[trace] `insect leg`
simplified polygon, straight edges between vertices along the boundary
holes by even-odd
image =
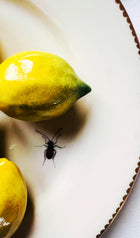
[[[49,139],[50,141],[49,137],[38,130],[36,129],[35,131],[40,134],[41,134],[44,139],[45,139],[45,142],[46,144]]]
[[[62,130],[62,128],[60,128],[56,132],[52,138],[51,140],[53,141],[54,139],[55,138],[55,141],[54,144],[56,144],[57,142],[58,137],[60,137],[61,136],[61,134],[58,134]],[[56,137],[56,138],[55,137]]]
[[[54,145],[54,147],[61,148],[61,149],[66,147],[64,146],[62,147],[58,145]]]
[[[46,160],[46,149],[44,152],[44,160],[42,166],[43,166]]]
[[[41,145],[35,145],[35,147],[39,147],[46,146],[45,144]]]
[[[54,144],[56,144],[58,139],[61,135],[60,133],[56,138],[54,142]]]
[[[53,164],[54,164],[54,168],[56,168],[54,160],[55,155],[56,155],[57,152],[54,148],[54,154],[52,158]]]
[[[54,158],[52,158],[53,163],[54,167],[55,168],[56,168],[54,160]]]

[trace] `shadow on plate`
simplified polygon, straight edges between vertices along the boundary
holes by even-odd
[[[6,130],[5,129],[0,127],[0,158],[6,157]]]
[[[28,190],[28,195],[27,206],[26,210],[25,215],[22,222],[20,226],[13,236],[11,237],[14,238],[27,238],[31,233],[33,227],[34,219],[34,209],[35,211],[33,199],[29,191],[29,188]]]
[[[56,131],[60,128],[64,129],[63,130],[63,138],[65,139],[72,140],[74,139],[81,133],[85,126],[88,120],[90,112],[89,108],[86,104],[85,105],[78,102],[74,104],[70,110],[63,115],[54,119],[39,122],[35,122],[31,124],[34,128],[39,130],[43,132],[44,131],[49,137],[49,132],[53,136]]]
[[[27,149],[28,143],[28,138],[27,140],[28,136],[20,125],[20,121],[18,119],[18,123],[17,120],[11,120],[12,130],[13,133],[15,133],[18,139],[18,141],[20,141]]]
[[[4,61],[6,57],[5,56],[3,48],[1,42],[0,45],[0,64]]]

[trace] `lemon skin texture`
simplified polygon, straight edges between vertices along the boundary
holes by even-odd
[[[12,162],[11,162],[5,158],[1,158],[0,161],[0,238],[10,238],[18,228],[24,216],[26,208],[27,200],[27,189],[22,175],[18,167]]]
[[[70,65],[66,61],[59,57],[50,53],[31,51],[26,52],[21,52],[9,58],[3,62],[0,66],[0,110],[8,115],[17,119],[25,120],[30,121],[39,121],[54,118],[62,114],[68,110],[73,104],[77,100],[85,95],[91,91],[90,87],[78,78],[78,77]]]

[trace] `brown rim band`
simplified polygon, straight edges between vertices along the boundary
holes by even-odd
[[[100,238],[101,236],[107,229],[112,223],[114,221],[118,214],[120,212],[128,198],[128,197],[131,192],[133,188],[137,178],[140,171],[140,162],[139,160],[137,168],[135,170],[135,174],[132,179],[131,184],[130,182],[129,187],[126,192],[126,193],[122,199],[122,200],[119,206],[116,210],[112,216],[112,217],[104,227],[96,237],[96,238]],[[140,161],[140,158],[139,159]]]
[[[134,40],[139,51],[138,50],[138,54],[140,54],[140,43],[135,30],[128,14],[125,8],[121,2],[120,0],[115,0],[116,3],[119,4],[119,7],[122,12],[123,12],[123,16],[126,18],[131,30],[132,34],[134,38]]]
[[[129,187],[126,192],[126,193],[122,199],[122,200],[119,206],[116,210],[112,216],[112,217],[100,232],[96,237],[96,238],[100,238],[101,236],[107,229],[112,223],[114,221],[118,214],[120,212],[128,198],[133,188],[137,178],[140,171],[140,162],[139,160],[137,168],[135,169],[135,173],[130,184],[129,183]],[[140,54],[140,43],[135,30],[128,14],[126,10],[120,0],[115,0],[116,3],[119,4],[119,7],[122,12],[123,12],[123,16],[126,18],[131,30],[132,34],[134,38],[135,44],[136,42],[136,46],[138,49],[138,54]],[[139,159],[140,161],[140,158]]]

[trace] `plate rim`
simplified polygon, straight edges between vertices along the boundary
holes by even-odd
[[[136,169],[135,170],[135,174],[134,174],[127,190],[120,203],[120,204],[112,215],[112,216],[101,231],[96,235],[96,238],[100,238],[105,231],[109,228],[116,218],[122,209],[128,199],[129,196],[131,192],[132,191],[138,176],[140,172],[140,156],[137,165],[138,165]],[[138,48],[138,53],[140,56],[140,42],[139,40],[136,32],[132,22],[127,11],[124,6],[121,0],[114,0],[117,5],[118,3],[119,7],[119,8],[122,12],[123,17],[127,18],[126,19],[132,34],[134,38],[134,42],[136,43],[136,47]]]
[[[120,212],[127,201],[132,190],[133,190],[135,183],[137,180],[138,176],[140,172],[140,158],[139,156],[136,169],[134,170],[135,172],[127,189],[119,204],[119,206],[117,207],[112,215],[108,221],[107,221],[102,230],[100,230],[98,234],[97,233],[96,238],[100,238],[106,231],[111,225],[114,221]],[[134,39],[134,41],[138,50],[138,55],[140,55],[140,42],[138,38],[137,34],[131,20],[127,11],[121,1],[122,0],[114,0],[114,3],[118,5],[118,9],[119,8],[121,12],[122,10],[122,16],[127,19],[126,20],[129,25],[129,27],[131,31],[132,35]],[[30,3],[34,5],[35,3],[30,0],[29,1]]]

